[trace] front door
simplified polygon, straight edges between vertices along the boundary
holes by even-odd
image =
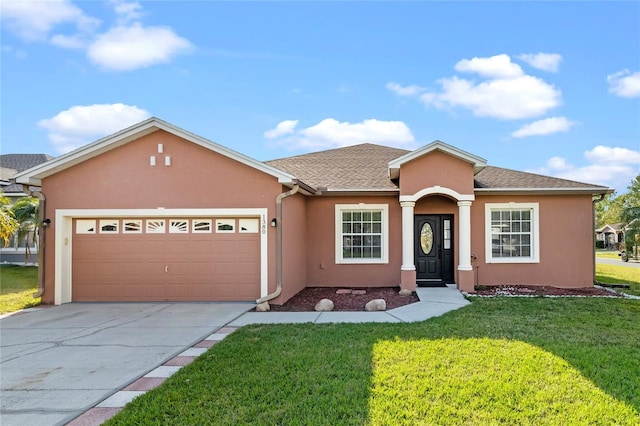
[[[454,252],[453,247],[453,215],[415,215],[414,222],[414,246],[417,286],[442,286],[447,283],[453,283]]]

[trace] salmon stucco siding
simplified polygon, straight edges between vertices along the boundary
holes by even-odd
[[[492,195],[478,197],[474,203],[472,221],[472,249],[477,258],[474,264],[477,284],[484,285],[514,284],[527,285],[543,285],[570,288],[578,288],[593,285],[593,237],[590,229],[593,223],[591,195],[572,195],[557,196],[547,195],[525,196],[498,196]],[[528,203],[537,203],[539,207],[539,240],[540,260],[534,263],[488,263],[486,257],[486,227],[485,206],[489,203]]]
[[[260,162],[155,118],[150,119],[16,175],[17,182],[40,187],[47,204],[42,216],[51,221],[45,232],[43,303],[82,301],[262,301],[281,305],[306,287],[395,287],[413,290],[418,286],[456,285],[458,289],[473,292],[477,285],[516,285],[582,287],[593,285],[593,197],[613,192],[606,187],[490,166],[484,159],[437,140],[413,152],[369,143]]]

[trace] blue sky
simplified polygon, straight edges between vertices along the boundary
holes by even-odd
[[[238,2],[28,1],[2,0],[1,7],[1,153],[45,152],[57,156],[153,115],[254,158],[264,160],[365,142],[414,149],[438,139],[487,159],[489,164],[610,186],[622,192],[640,169],[640,2]]]

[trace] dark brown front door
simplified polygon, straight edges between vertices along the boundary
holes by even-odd
[[[416,273],[416,278],[418,286],[439,286],[453,282],[453,240],[453,215],[415,215],[414,222],[414,246]]]

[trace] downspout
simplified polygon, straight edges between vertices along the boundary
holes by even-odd
[[[282,271],[283,267],[282,244],[283,237],[282,234],[282,200],[297,193],[299,190],[299,185],[295,183],[293,187],[290,191],[279,194],[276,198],[276,290],[272,293],[260,298],[256,300],[257,305],[263,303],[278,297],[281,293],[282,289]]]
[[[45,288],[45,253],[46,231],[48,224],[45,220],[46,212],[45,210],[46,206],[46,197],[41,191],[31,191],[28,185],[23,185],[23,190],[28,196],[39,199],[39,211],[38,242],[38,251],[37,255],[38,263],[38,288],[37,292],[33,294],[34,299],[40,297],[43,295]]]
[[[593,254],[592,258],[593,284],[597,284],[596,277],[596,256],[595,258],[596,251],[596,244],[595,237],[593,234],[592,239],[592,254]],[[595,230],[596,228],[596,222],[595,207],[596,203],[601,202],[604,198],[606,194],[600,194],[600,198],[592,200],[592,229]]]

